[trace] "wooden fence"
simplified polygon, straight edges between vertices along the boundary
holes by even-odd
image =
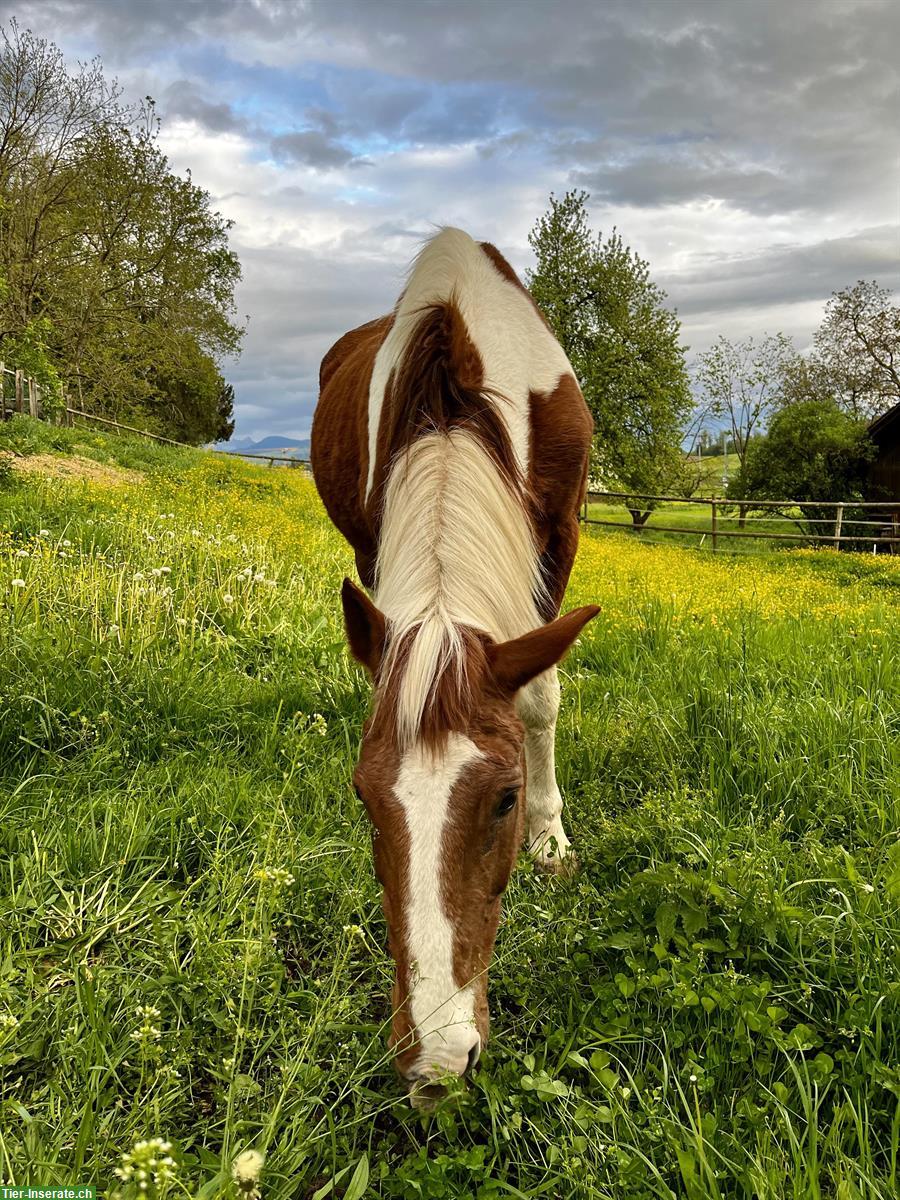
[[[43,408],[40,387],[33,379],[25,376],[21,370],[13,370],[0,363],[0,421],[22,412],[42,421],[49,419]],[[169,445],[192,449],[197,447],[137,427],[66,405],[63,423],[74,426],[75,418],[101,424],[117,430],[139,435]],[[233,451],[210,449],[208,453],[223,454],[230,457],[265,461],[271,466],[279,464],[295,468],[310,469],[309,460],[289,456],[246,453]],[[15,398],[5,397],[5,383],[7,375],[15,379]]]
[[[698,539],[697,545],[716,551],[737,548],[748,539],[779,544],[797,543],[838,548],[851,544],[878,552],[900,553],[900,500],[862,501],[858,502],[771,500],[740,501],[715,497],[678,497],[592,490],[588,492],[579,518],[584,524],[622,530],[652,542],[654,534],[675,534]],[[708,509],[708,519],[692,524],[678,523],[678,512],[672,510],[672,505],[695,506]],[[629,521],[606,519],[595,514],[602,506],[624,508],[638,517]],[[770,529],[774,524],[794,526],[793,532]],[[736,547],[727,539],[738,539]]]
[[[40,387],[33,378],[26,376],[23,370],[9,368],[0,360],[0,421],[16,413],[29,415],[40,420],[44,416]],[[13,379],[13,396],[7,396],[7,376]]]

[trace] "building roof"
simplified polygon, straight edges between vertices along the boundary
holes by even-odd
[[[868,431],[875,442],[880,444],[881,440],[886,437],[890,438],[893,433],[900,437],[900,401],[870,423]]]

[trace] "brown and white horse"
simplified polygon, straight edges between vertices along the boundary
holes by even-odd
[[[391,1042],[401,1076],[422,1089],[444,1072],[461,1074],[476,1061],[488,1032],[487,975],[505,890],[525,827],[531,853],[545,869],[562,868],[569,850],[555,775],[554,746],[559,690],[555,665],[598,609],[587,606],[557,618],[578,538],[577,514],[586,484],[592,421],[567,358],[510,266],[493,246],[448,227],[423,246],[394,312],[344,335],[323,359],[311,451],[315,481],[329,515],[354,549],[360,577],[373,599],[346,579],[341,594],[350,649],[374,677],[374,710],[365,725],[354,783],[373,824],[374,856],[396,969]]]

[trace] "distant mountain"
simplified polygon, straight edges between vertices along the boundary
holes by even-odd
[[[296,439],[278,435],[269,435],[257,441],[247,437],[235,439],[228,442],[216,444],[215,449],[234,454],[274,454],[286,457],[309,458],[310,444],[309,439]]]

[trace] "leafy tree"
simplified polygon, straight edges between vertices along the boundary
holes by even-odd
[[[782,408],[772,417],[766,435],[751,440],[739,473],[729,491],[729,496],[739,500],[778,499],[805,501],[858,501],[863,498],[868,470],[876,450],[868,436],[866,422],[851,416],[841,409],[834,399],[799,400]],[[830,527],[834,511],[827,508],[804,508],[805,523],[810,532],[822,532]]]
[[[529,289],[569,358],[595,420],[596,432],[591,473],[614,488],[637,494],[661,492],[673,484],[682,469],[681,429],[692,404],[678,318],[665,304],[665,294],[650,279],[648,264],[629,248],[615,230],[606,238],[591,231],[586,206],[588,194],[573,190],[560,199],[551,195],[547,211],[536,222],[528,238],[537,259],[527,278]],[[634,523],[642,527],[651,509],[635,500],[631,508]]]
[[[875,281],[859,281],[855,285],[834,293],[826,306],[824,319],[814,338],[813,369],[821,381],[820,385],[836,397],[843,408],[851,415],[872,420],[900,401],[900,307],[891,303],[890,293]]]
[[[786,334],[765,335],[758,343],[752,337],[735,343],[721,335],[710,349],[700,355],[697,375],[709,414],[727,421],[733,446],[743,466],[751,439],[765,428],[767,420],[781,404],[785,377],[796,368],[797,354]]]
[[[0,33],[0,272],[7,284],[0,298],[0,343],[7,362],[40,332],[42,351],[83,407],[128,420],[149,419],[154,430],[200,441],[220,430],[221,358],[238,353],[243,331],[235,316],[233,297],[241,266],[227,242],[231,223],[212,209],[209,195],[190,180],[173,174],[158,144],[159,127],[152,98],[135,108],[122,107],[117,86],[106,81],[98,60],[69,73],[57,48],[12,23]]]

